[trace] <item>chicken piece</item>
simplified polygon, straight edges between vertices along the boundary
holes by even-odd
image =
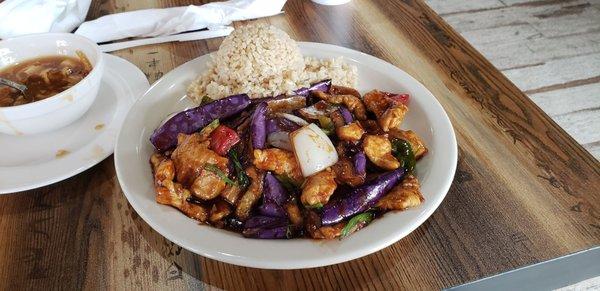
[[[310,209],[306,209],[303,213],[304,228],[306,232],[312,236],[313,236],[313,233],[317,231],[322,225],[322,221],[320,215],[316,213],[316,212]]]
[[[250,185],[246,191],[241,197],[237,206],[235,213],[238,218],[243,221],[247,219],[250,213],[252,206],[259,200],[262,195],[263,189],[263,183],[264,173],[260,172],[254,167],[250,167],[245,170],[252,181]]]
[[[366,135],[363,141],[363,145],[364,151],[369,160],[379,167],[388,170],[392,170],[396,169],[401,166],[399,162],[392,154],[392,149],[391,142],[385,136],[379,135]]]
[[[399,138],[405,140],[410,144],[416,159],[419,159],[425,155],[428,151],[428,150],[423,141],[416,133],[411,130],[404,130],[394,129],[389,131],[390,137]]]
[[[365,182],[366,175],[361,175],[356,172],[353,163],[349,159],[345,158],[341,158],[337,163],[332,166],[332,168],[336,175],[336,180],[340,182],[340,183],[344,183],[351,186],[351,187],[355,187],[361,185]]]
[[[189,217],[202,222],[206,221],[208,214],[208,212],[206,208],[200,205],[189,202],[187,200],[192,194],[180,184],[169,180],[165,180],[161,182],[162,186],[155,186],[156,194],[156,201],[161,204],[173,206]]]
[[[404,210],[410,207],[414,207],[420,205],[424,200],[424,199],[420,191],[420,187],[418,179],[412,175],[408,175],[401,183],[393,188],[381,199],[377,202],[376,207],[386,210]]]
[[[347,223],[346,221],[338,223],[333,225],[327,226],[322,226],[321,217],[315,212],[311,210],[306,210],[304,219],[305,223],[305,230],[312,238],[317,239],[333,239],[341,236],[341,233]]]
[[[356,151],[360,150],[360,146],[359,143],[347,142],[341,141],[336,144],[335,143],[335,148],[338,154],[339,159],[340,158],[353,156],[356,152]]]
[[[323,226],[312,232],[310,234],[313,239],[332,239],[337,238],[341,236],[341,233],[346,224],[346,222],[342,222],[329,226]]]
[[[210,212],[209,221],[214,224],[219,224],[226,217],[232,212],[229,204],[222,200],[220,200],[213,204],[213,205]]]
[[[158,203],[172,206],[178,209],[189,217],[196,219],[203,222],[207,219],[207,210],[202,206],[188,202],[187,200],[192,194],[180,184],[172,181],[175,176],[175,171],[173,161],[167,157],[161,154],[156,153],[151,156],[150,161],[154,175],[154,180],[156,196],[155,198]]]
[[[390,105],[390,101],[388,100],[383,92],[376,90],[372,90],[364,95],[363,100],[365,105],[368,110],[372,112],[377,116],[381,116]]]
[[[336,128],[336,133],[338,137],[340,140],[349,141],[359,141],[362,137],[365,132],[360,123],[356,122],[352,122],[352,123]]]
[[[360,98],[352,95],[332,95],[325,93],[321,91],[315,91],[314,93],[318,98],[333,104],[342,104],[346,106],[349,110],[353,112],[356,118],[360,120],[365,120],[367,119],[365,106]]]
[[[379,135],[384,134],[386,133],[382,130],[377,121],[373,120],[361,120],[363,121],[359,121],[366,133],[373,135]]]
[[[212,172],[206,169],[202,169],[200,175],[195,179],[190,188],[193,195],[198,198],[204,200],[209,200],[215,198],[225,189],[226,185],[225,181],[215,173]]]
[[[306,107],[306,97],[298,95],[299,96],[292,96],[280,99],[271,100],[267,101],[268,109],[270,113],[285,112],[290,112],[294,110]]]
[[[155,185],[159,186],[162,185],[162,181],[169,180],[173,180],[175,176],[175,169],[173,161],[160,153],[156,153],[152,155],[150,160],[154,174]]]
[[[385,133],[392,129],[399,129],[401,124],[403,121],[406,114],[408,110],[407,106],[403,104],[399,104],[390,107],[384,112],[382,116],[378,117],[379,124]]]
[[[155,171],[156,167],[164,160],[169,158],[160,153],[153,153],[150,158],[150,162],[152,170]]]
[[[302,193],[300,199],[302,203],[305,207],[314,208],[319,208],[326,204],[331,196],[334,192],[337,187],[335,180],[335,173],[330,169],[326,169],[308,177],[302,190]]]
[[[303,182],[303,177],[300,168],[295,156],[292,152],[276,148],[270,148],[265,150],[255,149],[253,153],[254,157],[253,163],[256,168],[266,171],[271,171],[279,175],[285,175],[297,182]]]
[[[298,206],[295,202],[285,203],[284,207],[287,213],[291,223],[296,226],[300,226],[302,225],[304,220],[302,216],[302,214],[299,207]]]
[[[361,98],[360,94],[356,89],[348,87],[336,85],[332,85],[330,88],[329,93],[333,95],[352,95],[358,98]]]
[[[226,157],[222,157],[213,151],[209,149],[209,141],[202,141],[201,136],[197,133],[189,135],[179,134],[178,139],[178,145],[171,155],[171,157],[175,165],[177,181],[185,186],[190,186],[200,174],[207,163],[214,165],[221,169],[227,169],[228,160]]]
[[[221,197],[226,201],[232,205],[236,205],[235,204],[240,196],[242,189],[236,184],[232,184],[234,185],[226,185],[225,189],[221,192]]]
[[[158,166],[155,171],[155,181],[173,180],[175,176],[175,169],[173,161],[170,159],[165,159],[165,160],[161,162]]]
[[[161,185],[163,180],[173,180],[174,176],[174,173],[172,178],[168,172],[164,172],[167,167],[162,166],[162,169],[158,169],[160,168],[162,163],[168,161],[169,159],[168,157],[160,153],[153,153],[149,161],[150,163],[155,185]]]
[[[366,108],[377,116],[378,122],[384,132],[386,132],[393,128],[399,129],[400,126],[408,109],[408,107],[400,102],[395,101],[394,99],[390,98],[383,92],[377,90],[373,90],[364,95],[364,101]]]
[[[333,124],[336,129],[345,125],[346,125],[345,121],[339,110],[334,110],[336,111],[331,112],[329,116],[331,119]]]

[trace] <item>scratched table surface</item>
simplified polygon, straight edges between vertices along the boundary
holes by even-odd
[[[232,289],[434,289],[448,287],[588,248],[600,243],[600,164],[500,72],[422,1],[356,0],[346,5],[334,7],[319,6],[307,0],[290,0],[284,8],[285,14],[259,20],[280,27],[297,40],[329,43],[351,48],[379,57],[405,70],[429,88],[447,111],[456,131],[459,148],[459,162],[454,182],[444,202],[424,224],[402,240],[383,250],[353,261],[321,268],[283,271],[239,267],[204,258],[184,250],[153,231],[129,206],[118,184],[112,157],[83,173],[59,183],[40,189],[0,196],[0,290],[15,290],[39,288],[64,289],[150,289],[167,288],[188,289],[209,288]],[[182,63],[217,49],[222,39],[164,44],[134,48],[114,53],[140,67],[152,82]],[[93,19],[105,14],[144,8],[186,5],[190,2],[158,0],[151,1],[107,0],[93,2],[87,19]]]

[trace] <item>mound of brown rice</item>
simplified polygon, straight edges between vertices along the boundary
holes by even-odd
[[[265,25],[249,25],[238,28],[223,41],[218,51],[212,55],[212,59],[208,64],[208,70],[192,82],[188,88],[188,96],[198,104],[204,95],[214,99],[222,98],[234,94],[247,93],[253,98],[278,95],[284,93],[290,93],[295,89],[308,86],[310,83],[330,78],[334,84],[345,86],[355,87],[357,80],[357,67],[345,64],[341,58],[325,60],[320,60],[312,58],[304,58],[300,53],[297,43],[281,30],[273,26]]]

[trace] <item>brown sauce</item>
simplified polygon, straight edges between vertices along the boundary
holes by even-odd
[[[4,107],[15,106],[42,100],[57,94],[73,86],[87,76],[92,69],[91,64],[84,54],[78,51],[77,53],[78,57],[65,56],[59,55],[45,56],[27,60],[0,70],[0,77],[26,85],[27,89],[24,94],[17,90],[7,86],[0,85],[0,107]]]

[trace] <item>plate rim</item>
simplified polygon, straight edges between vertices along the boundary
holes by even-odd
[[[81,159],[81,162],[75,164],[67,170],[42,180],[36,181],[29,183],[6,187],[0,186],[0,195],[9,194],[18,194],[25,191],[32,190],[63,181],[81,173],[100,163],[108,157],[114,152],[116,141],[123,124],[114,125],[115,131],[111,134],[106,130],[77,149],[77,153],[81,149],[93,143],[105,144],[112,136],[115,142],[106,150],[104,150],[102,155],[95,156],[90,159]],[[121,81],[121,85],[126,85],[129,91],[133,91],[127,80],[130,78],[139,78],[138,81],[145,80],[145,85],[150,86],[149,82],[143,72],[136,66],[132,63],[120,57],[105,53],[102,54],[106,61],[105,70],[101,79],[107,78],[106,74],[110,72],[113,78],[117,78]],[[145,89],[139,96],[129,96],[129,107],[124,112],[123,121],[124,121],[131,107],[139,97],[143,95],[146,91]],[[120,70],[111,67],[111,62],[121,63],[119,65],[128,66],[131,71],[124,75]],[[0,170],[4,169],[19,168],[26,168],[35,169],[37,166],[49,163],[51,161],[47,161],[39,164],[24,166],[14,166],[0,167]],[[135,76],[129,76],[135,71]],[[80,121],[82,119],[77,119],[75,123]],[[66,161],[62,163],[70,163]]]
[[[458,159],[458,146],[454,129],[447,113],[435,96],[419,81],[405,71],[386,61],[371,55],[352,49],[330,44],[311,42],[297,42],[301,49],[308,48],[317,49],[321,48],[339,51],[341,56],[352,55],[357,55],[375,62],[377,66],[387,67],[403,73],[428,94],[432,97],[433,105],[440,108],[443,115],[444,122],[449,128],[449,135],[451,144],[449,148],[450,174],[441,187],[440,196],[434,201],[432,206],[420,215],[412,225],[402,231],[391,233],[386,240],[382,240],[350,253],[334,254],[319,259],[299,259],[291,262],[272,262],[268,263],[249,260],[244,257],[230,255],[220,252],[211,252],[201,248],[182,244],[178,237],[160,226],[143,211],[143,206],[139,204],[136,199],[132,199],[129,187],[122,182],[124,175],[120,166],[120,147],[121,133],[131,115],[128,115],[117,137],[115,148],[115,168],[119,184],[127,200],[136,212],[152,229],[165,238],[191,252],[201,256],[223,262],[240,266],[265,269],[300,269],[326,266],[350,261],[379,251],[402,239],[424,223],[437,209],[446,196],[452,184],[456,171]],[[179,68],[186,67],[202,58],[209,57],[212,51],[188,61],[173,69],[151,85],[131,107],[130,112],[140,102],[142,102],[148,93],[172,75],[176,74]]]

